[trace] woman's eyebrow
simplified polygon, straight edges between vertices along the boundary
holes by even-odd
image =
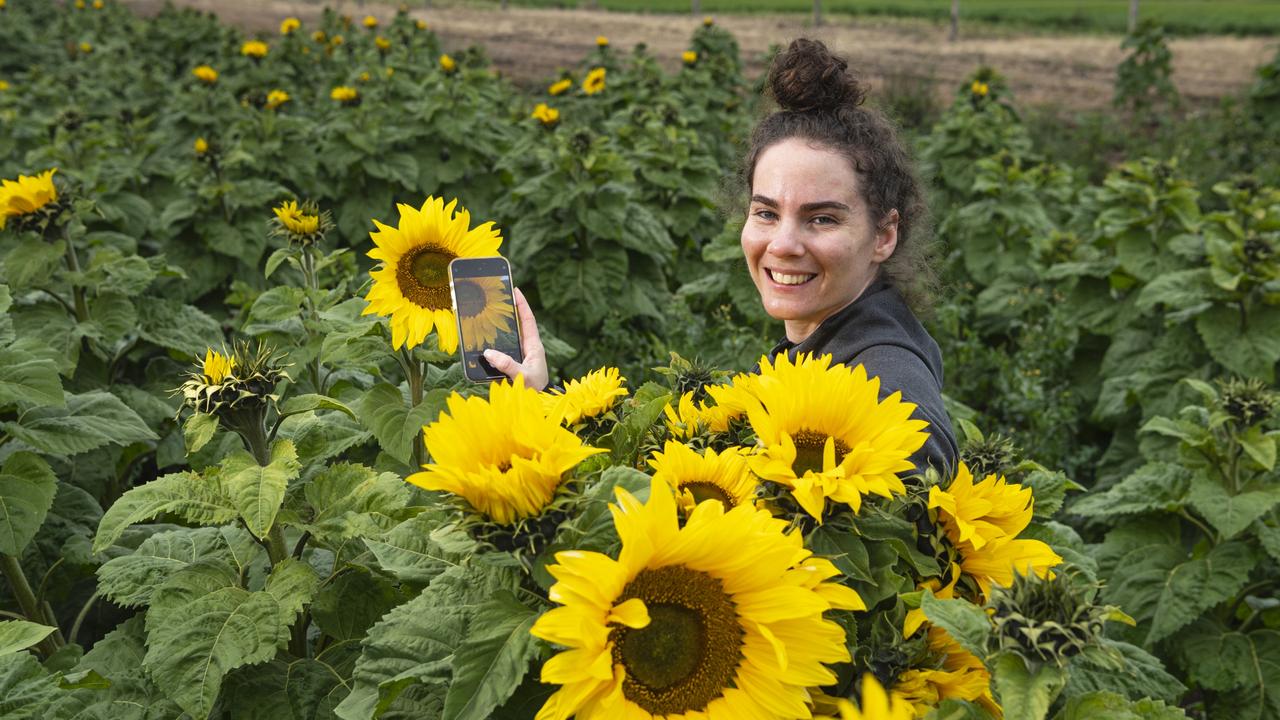
[[[851,209],[847,204],[832,200],[821,201],[806,203],[800,206],[800,212],[811,212],[819,210],[832,210],[851,211]],[[760,204],[775,208],[779,205],[774,199],[761,195],[751,195],[751,202]]]

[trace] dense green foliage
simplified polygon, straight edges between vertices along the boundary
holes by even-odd
[[[547,557],[555,549],[611,550],[618,540],[604,506],[614,488],[644,489],[643,459],[662,437],[661,412],[673,395],[717,377],[677,360],[662,378],[648,370],[676,352],[731,371],[751,366],[775,335],[742,264],[735,213],[718,207],[756,103],[731,36],[712,24],[693,34],[695,60],[668,74],[649,56],[600,48],[567,73],[567,93],[523,95],[490,72],[479,48],[442,63],[438,38],[403,14],[372,30],[327,13],[322,25],[275,39],[261,60],[241,54],[241,36],[207,16],[170,10],[144,22],[113,6],[84,10],[10,0],[0,41],[0,178],[58,167],[59,202],[0,231],[0,604],[0,706],[6,717],[530,718],[551,691],[532,670],[554,650],[527,632],[547,604]],[[1280,714],[1280,508],[1275,388],[1280,349],[1280,168],[1274,137],[1278,55],[1247,96],[1193,118],[1171,117],[1108,141],[1129,154],[1115,162],[1058,151],[1098,129],[1086,120],[1054,145],[1022,113],[993,70],[981,69],[915,143],[930,177],[944,288],[927,324],[944,351],[948,396],[974,475],[998,472],[1036,493],[1030,536],[1047,541],[1070,563],[1054,581],[1014,586],[991,596],[992,621],[972,603],[917,590],[917,581],[939,574],[923,499],[938,478],[925,478],[906,498],[838,516],[806,537],[878,611],[873,622],[843,614],[857,667],[890,674],[927,655],[921,641],[902,638],[902,615],[914,606],[991,667],[1007,717],[1266,718]],[[459,196],[477,220],[496,220],[515,273],[537,312],[556,372],[568,378],[604,364],[622,367],[635,393],[613,418],[576,429],[609,454],[584,464],[581,495],[546,528],[458,525],[450,505],[402,480],[423,459],[419,432],[465,384],[454,358],[428,348],[392,353],[386,324],[364,315],[371,219],[394,225],[398,201],[418,205],[426,195]],[[233,339],[269,342],[275,353],[245,350],[256,386],[190,413],[175,394],[196,359]],[[272,208],[289,199],[315,200],[336,224],[322,243],[300,246],[269,223]],[[987,717],[978,706],[949,700],[938,717]],[[543,533],[526,554],[481,550]],[[607,69],[604,91],[586,95],[581,82],[596,67]],[[553,125],[529,116],[538,101],[561,111]],[[331,100],[337,85],[357,88],[359,104]],[[225,411],[245,400],[257,425]],[[192,75],[204,63],[220,73],[213,84]],[[267,107],[278,88],[289,102]]]

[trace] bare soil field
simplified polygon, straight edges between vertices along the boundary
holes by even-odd
[[[770,45],[801,36],[819,37],[848,57],[873,86],[905,79],[932,83],[939,96],[946,96],[980,64],[989,64],[1006,76],[1018,102],[1081,109],[1103,108],[1110,103],[1116,65],[1123,59],[1119,36],[1084,36],[1005,33],[948,41],[946,27],[915,21],[838,18],[815,30],[804,17],[780,15],[717,16],[716,21],[737,36],[751,75],[762,70],[761,57]],[[688,15],[611,13],[606,11],[509,8],[439,7],[412,11],[414,16],[427,19],[449,49],[481,44],[500,71],[520,85],[548,81],[558,68],[576,64],[594,45],[596,35],[607,35],[614,47],[625,49],[642,42],[674,69],[700,19]],[[1249,86],[1255,69],[1275,52],[1276,38],[1211,36],[1171,40],[1175,84],[1191,104],[1205,104]],[[276,31],[282,18],[295,15],[305,22],[319,16],[320,4],[283,0],[173,0],[175,4],[212,12],[247,31]],[[343,12],[391,18],[397,6],[390,4],[335,3]],[[142,14],[158,12],[164,0],[122,0]]]

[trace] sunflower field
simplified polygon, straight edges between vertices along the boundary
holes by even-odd
[[[962,442],[960,467],[917,474],[911,459],[931,429],[865,371],[819,357],[761,358],[780,330],[763,312],[738,247],[742,214],[725,191],[760,103],[734,38],[711,20],[691,21],[689,49],[676,59],[608,43],[534,89],[516,87],[489,67],[483,47],[449,52],[423,16],[287,18],[271,36],[247,37],[206,14],[170,8],[144,20],[108,0],[0,0],[0,654],[0,717],[70,719],[751,719],[1280,719],[1280,484],[1276,371],[1280,342],[1280,53],[1244,95],[1197,113],[1181,110],[1158,29],[1143,28],[1117,88],[1116,113],[1135,129],[1052,123],[1019,107],[996,69],[977,68],[948,105],[909,132],[928,177],[943,284],[926,322],[946,358],[948,405]],[[450,303],[448,261],[502,254],[537,315],[556,384],[544,393],[508,381],[480,387],[463,378],[455,322],[485,323]]]

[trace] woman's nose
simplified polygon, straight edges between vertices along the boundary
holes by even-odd
[[[777,225],[766,249],[766,253],[779,257],[793,257],[805,254],[805,248],[800,228],[797,223],[788,220],[784,220]]]

